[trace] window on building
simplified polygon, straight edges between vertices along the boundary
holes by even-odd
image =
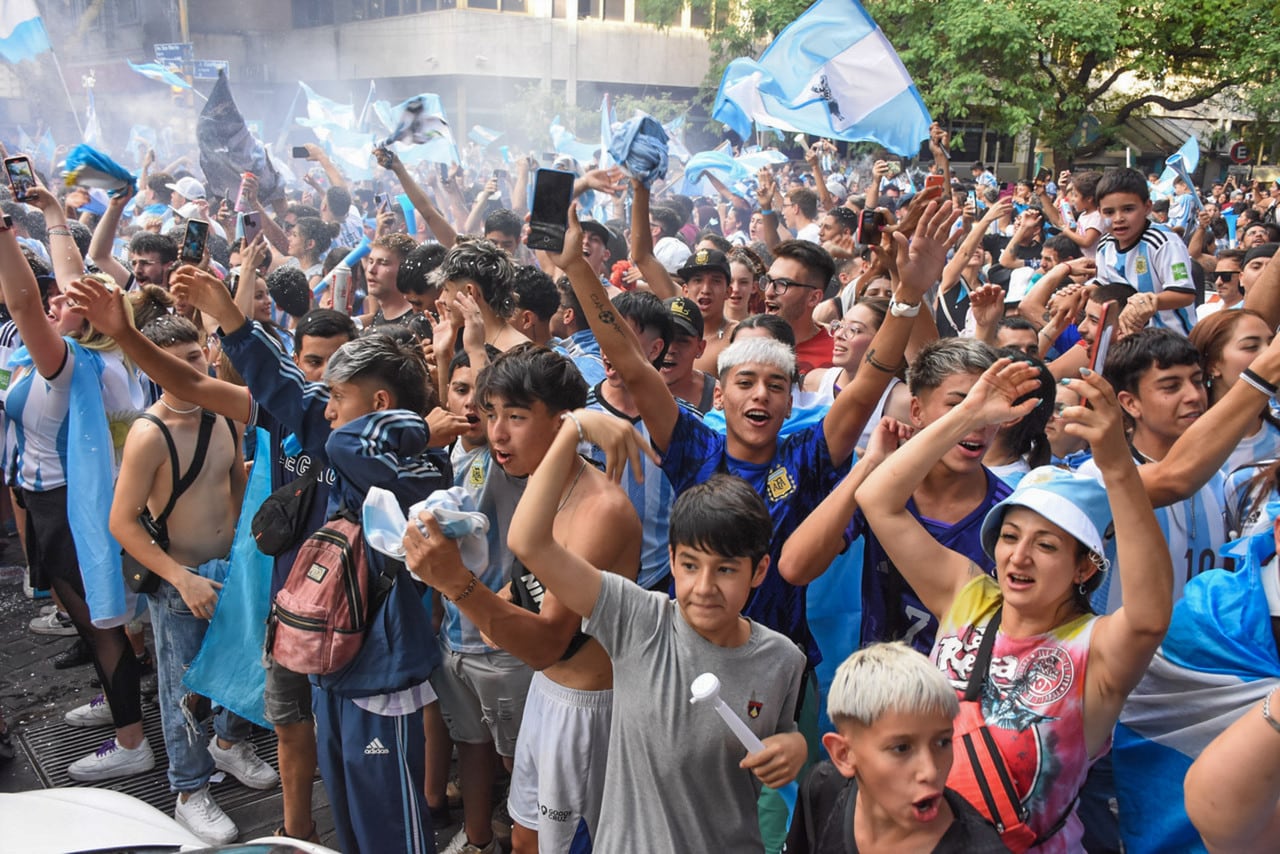
[[[603,0],[578,0],[578,17],[581,19],[594,19],[599,20],[602,15],[601,7]]]
[[[499,0],[467,0],[467,7],[472,9],[491,10],[497,10],[499,7]]]
[[[526,0],[501,0],[501,11],[512,13],[527,13],[528,11]]]
[[[603,4],[603,16],[605,20],[616,21],[625,21],[625,0],[602,0]]]
[[[70,0],[71,14],[80,21],[86,21],[86,14],[93,10],[93,17],[87,21],[88,27],[95,30],[112,29],[118,27],[136,25],[140,23],[138,0],[119,0],[109,3],[96,3],[92,0]]]

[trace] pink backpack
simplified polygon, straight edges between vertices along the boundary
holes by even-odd
[[[369,588],[370,572],[361,524],[340,515],[304,540],[284,586],[276,595],[268,623],[267,648],[277,662],[296,673],[328,675],[339,671],[354,659],[362,646],[371,612]]]

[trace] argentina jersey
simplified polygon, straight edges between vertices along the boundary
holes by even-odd
[[[1195,294],[1195,287],[1191,277],[1191,265],[1189,253],[1179,236],[1164,226],[1148,222],[1136,244],[1122,251],[1113,235],[1107,234],[1099,241],[1096,258],[1098,280],[1107,283],[1123,282],[1135,287],[1139,292],[1157,294],[1167,291],[1178,291]],[[1194,323],[1194,308],[1188,307],[1160,310],[1152,319],[1152,325],[1172,330],[1187,335]]]
[[[1191,579],[1209,570],[1217,568],[1234,569],[1234,561],[1219,556],[1218,551],[1226,541],[1226,518],[1223,476],[1216,472],[1210,480],[1190,497],[1170,505],[1155,508],[1155,514],[1168,547],[1173,568],[1173,600],[1175,604],[1181,599],[1186,583]],[[1095,612],[1102,614],[1113,613],[1122,603],[1122,590],[1117,570],[1115,539],[1111,537],[1106,540],[1106,556],[1110,564],[1101,584],[1090,598]],[[1102,482],[1101,473],[1093,460],[1080,467],[1079,471]]]
[[[637,481],[630,465],[626,468],[620,485],[628,496],[642,524],[642,551],[637,583],[641,588],[667,590],[670,573],[669,530],[670,511],[675,499],[675,491],[663,469],[646,456],[642,456],[644,483]],[[601,411],[633,424],[642,436],[645,443],[650,443],[649,431],[639,416],[633,418],[611,406],[603,397],[601,384],[596,384],[589,393],[586,408]],[[591,445],[586,453],[599,467],[605,464],[604,451]],[[680,409],[697,416],[698,411],[682,400],[676,400]]]

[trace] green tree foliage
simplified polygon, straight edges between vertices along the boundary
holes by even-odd
[[[1263,119],[1280,113],[1280,5],[1274,0],[1107,0],[864,0],[864,6],[892,41],[934,115],[947,120],[980,114],[1010,133],[1029,128],[1061,158],[1090,154],[1108,146],[1123,123],[1154,106],[1172,110],[1191,108],[1220,93],[1231,92]],[[714,3],[739,3],[710,34],[714,58],[706,86],[713,94],[725,64],[735,56],[754,55],[810,4],[805,0],[692,0],[694,7],[714,12]],[[679,14],[679,0],[636,0],[654,22],[670,24]],[[1087,115],[1100,122],[1096,134],[1085,142],[1078,130]]]

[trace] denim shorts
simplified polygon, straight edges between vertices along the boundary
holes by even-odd
[[[264,715],[267,721],[275,726],[287,725],[312,719],[311,684],[308,676],[294,672],[279,664],[268,652],[264,657],[265,677],[264,702]]]

